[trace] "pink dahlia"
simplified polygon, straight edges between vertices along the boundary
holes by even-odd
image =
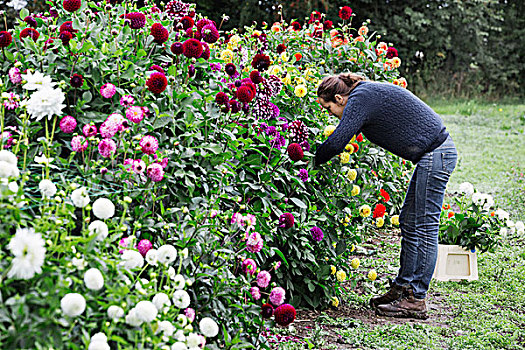
[[[270,294],[269,299],[272,304],[276,306],[282,305],[285,299],[285,290],[281,287],[276,287],[274,288],[273,288]]]
[[[257,276],[257,283],[260,288],[266,288],[269,284],[271,279],[271,275],[268,271],[264,271],[264,270],[260,272],[259,272]]]
[[[138,174],[142,174],[146,169],[146,165],[144,161],[140,159],[136,159],[138,160],[133,160],[132,167],[133,171]]]
[[[254,286],[255,287],[250,288],[250,292],[254,300],[258,300],[262,297],[261,296],[259,288]]]
[[[1,139],[4,146],[4,148],[10,148],[12,145],[14,140],[13,135],[12,133],[8,131],[4,131],[0,136],[0,141]]]
[[[108,138],[104,138],[106,139],[103,139],[99,142],[98,147],[99,152],[102,157],[107,158],[114,154],[116,150],[116,144],[114,140]]]
[[[135,123],[138,123],[143,120],[144,116],[144,112],[142,107],[138,106],[131,106],[133,107],[129,107],[126,111],[126,117],[130,120]]]
[[[71,116],[67,115],[61,119],[59,126],[63,133],[72,133],[76,127],[77,126],[77,122],[75,118]]]
[[[150,33],[154,38],[154,42],[158,44],[162,44],[168,40],[169,36],[168,30],[161,24],[159,23],[154,23],[151,28],[151,32]]]
[[[288,146],[287,151],[289,156],[292,161],[299,161],[303,159],[304,155],[304,153],[302,147],[297,143],[292,143]]]
[[[242,269],[246,274],[250,274],[250,275],[254,274],[256,269],[257,269],[257,266],[254,260],[249,258],[247,259],[245,259],[242,263]]]
[[[247,251],[254,253],[260,252],[263,246],[263,241],[261,235],[257,232],[253,232],[247,236],[246,247]]]
[[[157,163],[152,163],[147,167],[146,172],[147,175],[152,181],[157,182],[161,181],[164,177],[164,171],[161,165]]]
[[[295,319],[296,315],[296,311],[294,307],[292,305],[288,304],[283,304],[275,309],[274,314],[276,323],[282,326],[287,326],[292,323]]]
[[[130,95],[125,95],[121,97],[120,101],[120,105],[124,107],[127,107],[132,105],[135,103],[135,99]]]
[[[22,79],[20,70],[16,67],[12,67],[9,71],[9,77],[10,81],[14,84],[18,84],[22,82]]]
[[[86,124],[82,129],[83,133],[85,137],[91,137],[96,135],[97,133],[97,128],[95,125],[91,124]]]
[[[100,133],[103,138],[112,138],[119,131],[121,124],[117,122],[111,121],[106,120],[106,121],[102,123],[99,129]]]
[[[116,91],[116,86],[110,83],[105,83],[100,89],[100,91],[101,95],[105,98],[111,98],[115,95]]]
[[[189,322],[192,323],[195,318],[195,310],[192,308],[186,308],[184,311],[184,315],[187,317]]]
[[[294,223],[294,217],[292,213],[283,213],[279,218],[279,227],[287,229],[293,227]]]
[[[155,137],[149,135],[145,135],[140,141],[139,144],[141,147],[143,153],[148,154],[153,154],[157,151],[158,147],[159,146],[158,141]]]
[[[158,94],[162,93],[166,88],[168,84],[168,82],[166,76],[162,73],[155,71],[150,76],[146,82],[149,91],[154,92],[152,93]]]
[[[308,170],[303,168],[299,170],[299,174],[298,175],[300,179],[304,182],[306,182],[308,179]]]
[[[78,152],[78,151],[82,152],[86,150],[88,146],[88,142],[85,137],[81,135],[76,135],[78,136],[74,136],[71,141],[71,146],[73,151]]]
[[[137,248],[140,254],[144,257],[145,257],[147,253],[152,247],[152,243],[147,239],[143,239],[141,240],[140,240],[137,246]]]
[[[16,109],[19,105],[20,97],[18,94],[11,92],[10,92],[3,96],[5,99],[4,104],[5,108],[11,110]]]

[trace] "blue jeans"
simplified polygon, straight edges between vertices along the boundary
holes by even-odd
[[[457,163],[457,151],[450,135],[440,146],[433,151],[425,153],[417,165],[412,176],[406,196],[401,210],[399,219],[402,238],[401,242],[400,269],[394,283],[403,286],[411,286],[415,297],[419,299],[425,298],[434,270],[437,258],[439,223],[445,191],[449,178]]]

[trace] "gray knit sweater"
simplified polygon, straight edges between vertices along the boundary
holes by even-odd
[[[361,132],[372,142],[398,156],[416,163],[420,160],[424,153],[432,151],[444,142],[448,134],[440,116],[427,105],[407,89],[388,83],[383,83],[368,81],[362,81],[350,94],[340,122],[336,129],[316,151],[315,164],[323,164],[336,155],[342,152],[353,136]]]

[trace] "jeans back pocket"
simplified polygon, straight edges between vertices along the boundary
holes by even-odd
[[[442,170],[448,174],[450,175],[454,171],[457,161],[458,156],[456,152],[449,152],[445,153],[441,153],[442,165]]]

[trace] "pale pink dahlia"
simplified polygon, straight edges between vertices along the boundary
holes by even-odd
[[[105,138],[111,138],[119,131],[120,125],[121,124],[110,121],[107,120],[103,123],[102,123],[99,130],[102,137]]]
[[[12,67],[9,71],[9,78],[13,84],[18,84],[22,82],[22,79],[20,70],[16,67]]]
[[[263,245],[263,241],[261,235],[257,232],[252,232],[252,233],[248,235],[246,243],[246,248],[249,252],[256,253],[260,251],[262,249]]]
[[[262,270],[264,271],[259,272],[257,276],[257,283],[260,288],[265,288],[269,285],[271,278],[270,272]]]
[[[260,291],[258,287],[252,287],[251,289],[250,287],[250,292],[254,300],[259,300],[261,297]]]
[[[138,160],[133,160],[133,162],[132,167],[134,172],[138,174],[142,174],[146,169],[146,165],[144,161],[140,159],[136,159]]]
[[[143,153],[148,154],[153,154],[157,151],[159,144],[158,146],[158,141],[155,137],[148,135],[146,135],[140,140],[139,145],[141,146]]]
[[[20,96],[16,94],[12,92],[7,93],[5,94],[7,95],[1,96],[5,98],[4,105],[6,109],[11,109],[9,110],[16,109],[19,105]]]
[[[77,126],[77,122],[75,118],[71,116],[67,115],[61,119],[59,126],[63,133],[72,133],[76,127]]]
[[[130,158],[126,158],[123,163],[124,167],[127,172],[132,173],[133,171],[133,166],[134,160]]]
[[[116,86],[110,83],[105,83],[100,89],[100,91],[101,95],[105,98],[111,98],[115,95],[116,91]]]
[[[239,226],[243,226],[244,224],[243,215],[240,213],[237,212],[233,214],[231,220],[231,224],[237,223]]]
[[[184,314],[188,319],[191,324],[195,318],[195,310],[192,308],[187,308],[184,310]]]
[[[152,181],[157,182],[161,181],[164,177],[164,171],[161,165],[157,163],[152,163],[154,164],[151,164],[147,167],[146,172],[147,175]]]
[[[133,107],[129,107],[126,111],[126,117],[130,120],[135,123],[138,123],[143,120],[144,116],[144,111],[142,107],[136,106],[131,106]]]
[[[103,139],[99,142],[98,147],[99,152],[102,157],[107,158],[114,154],[116,150],[116,145],[115,141],[111,139],[107,138]]]
[[[254,260],[249,258],[247,259],[245,259],[242,263],[242,268],[244,272],[244,273],[249,274],[254,274],[254,273],[257,268],[257,266]]]
[[[272,290],[269,297],[270,302],[274,305],[277,306],[281,305],[284,302],[285,298],[285,291],[283,288],[279,287],[276,287],[272,289]]]
[[[97,133],[97,128],[95,125],[91,124],[86,124],[82,129],[83,133],[85,137],[91,137],[96,135]]]
[[[71,143],[72,150],[76,152],[80,151],[82,152],[86,150],[88,146],[88,142],[85,137],[81,135],[77,135],[72,138]]]
[[[124,107],[132,106],[135,102],[135,99],[130,95],[123,95],[120,100],[120,104]]]

